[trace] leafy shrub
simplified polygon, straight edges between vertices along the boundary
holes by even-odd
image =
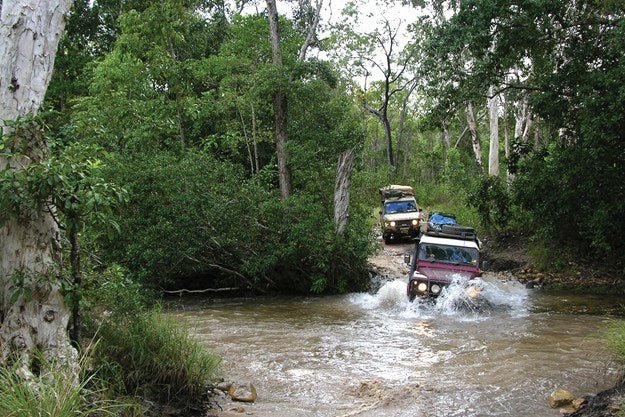
[[[607,135],[598,137],[591,143],[581,143],[577,146],[561,145],[555,144],[520,161],[518,174],[514,183],[514,201],[531,213],[534,220],[533,226],[539,231],[562,244],[575,248],[578,253],[586,253],[596,259],[617,263],[622,257],[616,256],[625,246],[625,234],[617,232],[625,229],[624,203],[625,194],[622,184],[622,165],[620,161],[625,154],[621,141]]]
[[[500,232],[508,226],[511,218],[511,200],[505,183],[500,177],[494,176],[481,176],[474,184],[467,197],[467,203],[476,209],[482,224],[487,229],[494,228]]]
[[[562,272],[568,265],[568,256],[567,251],[563,248],[550,242],[547,237],[543,237],[538,239],[529,246],[528,251],[533,264],[541,271],[556,272]]]
[[[370,232],[369,213],[356,201],[352,206],[348,229],[343,237],[335,237],[332,202],[333,175],[335,167],[319,167],[314,185],[282,202],[273,186],[268,190],[253,179],[246,179],[240,167],[234,164],[217,160],[209,155],[196,152],[182,153],[156,152],[149,155],[120,157],[117,165],[111,165],[110,176],[123,183],[129,191],[130,201],[121,211],[116,221],[120,226],[121,236],[103,245],[105,262],[122,264],[139,280],[152,286],[190,284],[207,288],[221,286],[250,286],[254,288],[303,293],[312,291],[329,293],[363,288],[367,284],[366,259],[370,251]]]

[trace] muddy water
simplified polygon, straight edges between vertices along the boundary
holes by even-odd
[[[493,276],[484,278],[483,295],[488,302],[472,311],[462,303],[463,289],[454,287],[435,304],[406,302],[404,279],[388,282],[375,294],[351,294],[339,297],[301,298],[228,299],[207,301],[189,300],[178,304],[172,313],[185,320],[202,343],[223,357],[222,373],[229,379],[254,383],[260,396],[255,404],[245,406],[245,411],[259,417],[337,416],[513,416],[517,417],[558,416],[547,404],[547,395],[557,387],[564,387],[581,396],[609,387],[618,377],[617,365],[611,361],[601,337],[606,328],[620,320],[623,312],[619,299],[576,297],[568,295],[548,295],[536,290],[527,290],[518,283],[504,282]]]

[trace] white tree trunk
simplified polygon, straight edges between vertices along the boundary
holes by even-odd
[[[505,157],[508,158],[510,157],[510,146],[509,129],[507,107],[506,102],[502,96],[500,96],[500,103],[502,107],[502,115],[504,126],[503,125],[504,137],[504,147]]]
[[[529,96],[526,92],[522,99],[518,104],[516,115],[515,128],[514,135],[515,139],[520,140],[526,143],[531,125],[531,115],[529,109]]]
[[[495,89],[492,85],[489,89],[489,98],[488,102],[490,123],[489,162],[488,172],[490,176],[495,176],[499,175],[499,125],[498,121],[499,103],[499,97],[494,94]]]
[[[481,154],[481,147],[478,135],[477,129],[472,102],[468,101],[466,105],[466,115],[468,127],[471,134],[472,144],[473,149],[476,162],[481,172],[483,170],[483,166]]]
[[[501,104],[503,112],[502,118],[504,123],[503,129],[504,133],[504,149],[506,161],[509,161],[511,151],[510,149],[510,145],[509,128],[508,121],[507,104],[503,97],[504,96],[500,96],[501,100]],[[506,166],[506,172],[508,183],[512,183],[511,182],[513,178],[510,172],[508,163]]]
[[[353,148],[342,153],[339,157],[336,175],[334,193],[334,214],[336,233],[340,235],[343,234],[348,221],[350,192],[349,191],[351,175],[354,161],[355,151]]]
[[[58,229],[50,209],[37,212],[23,210],[18,217],[10,219],[0,230],[0,359],[4,364],[15,358],[21,365],[19,372],[26,377],[32,374],[32,354],[37,348],[47,359],[55,361],[56,365],[76,369],[76,351],[71,347],[67,333],[69,314],[59,287],[60,241]],[[36,114],[43,101],[51,76],[57,48],[72,2],[68,0],[45,1],[41,0],[5,0],[1,2],[0,27],[0,120],[16,120],[25,116]],[[45,142],[37,140],[31,154],[35,159],[45,152]],[[10,162],[0,157],[0,169],[4,169]],[[21,135],[29,132],[15,131],[8,134]],[[36,139],[34,135],[23,139],[29,140]],[[10,164],[10,169],[17,169],[14,164]]]

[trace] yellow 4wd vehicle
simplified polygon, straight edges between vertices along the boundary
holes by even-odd
[[[419,234],[421,219],[421,210],[418,208],[412,187],[403,185],[391,185],[379,189],[381,197],[381,208],[379,212],[383,239],[386,244],[404,238],[417,238]]]

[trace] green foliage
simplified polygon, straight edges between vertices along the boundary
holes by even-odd
[[[534,226],[537,230],[563,242],[599,259],[618,259],[610,255],[619,252],[625,245],[625,240],[621,233],[613,232],[625,228],[623,216],[625,209],[623,202],[625,195],[620,184],[622,176],[619,160],[625,155],[622,144],[599,138],[591,144],[574,147],[555,147],[525,159],[521,165],[521,173],[514,182],[515,200],[533,214]]]
[[[118,265],[114,264],[103,270],[94,270],[87,274],[85,285],[85,293],[87,308],[85,314],[87,323],[87,332],[92,336],[96,336],[103,317],[114,322],[129,321],[151,308],[157,298],[157,294],[149,289],[142,286],[128,277],[128,272]]]
[[[182,324],[159,309],[150,306],[155,297],[145,288],[129,279],[120,267],[113,267],[95,276],[88,284],[86,295],[91,307],[88,312],[89,329],[92,336],[99,340],[93,351],[93,363],[103,384],[116,396],[144,395],[158,401],[174,402],[185,405],[196,404],[204,400],[208,387],[219,363],[219,358],[207,352],[198,342],[189,335],[189,330]]]
[[[317,195],[298,195],[284,202],[255,182],[245,179],[240,168],[230,163],[218,161],[205,153],[188,152],[182,155],[160,152],[149,156],[138,155],[118,160],[119,164],[112,166],[109,175],[128,185],[130,202],[121,210],[117,221],[124,232],[119,238],[103,246],[106,262],[120,262],[143,281],[152,285],[192,278],[204,288],[222,285],[247,286],[246,278],[256,289],[269,287],[274,290],[306,292],[311,288],[313,277],[322,275],[328,279],[323,291],[334,292],[351,288],[362,288],[365,283],[364,274],[368,247],[362,243],[367,241],[368,232],[363,226],[366,215],[355,208],[353,213],[354,225],[348,232],[351,239],[344,241],[335,237],[331,203]],[[331,187],[323,187],[323,191],[330,193]]]
[[[565,248],[560,245],[555,244],[546,237],[541,238],[543,239],[538,239],[529,246],[528,251],[533,265],[535,265],[539,270],[549,272],[563,272],[568,266],[569,254],[566,247]]]
[[[506,183],[500,177],[494,176],[483,176],[476,180],[467,197],[467,203],[476,209],[481,220],[481,224],[488,229],[493,228],[501,232],[507,227],[511,219],[511,202]]]
[[[121,408],[121,404],[115,404],[98,399],[98,394],[90,389],[91,378],[85,378],[77,383],[75,377],[71,371],[47,364],[42,368],[49,370],[29,381],[18,376],[14,369],[0,367],[0,415],[7,417],[72,417],[92,415],[104,416],[113,415],[115,410]],[[45,362],[42,358],[38,359]]]
[[[9,165],[0,174],[0,211],[5,221],[10,215],[15,216],[27,210],[40,210],[53,207],[61,213],[68,224],[68,228],[82,228],[88,219],[115,227],[110,221],[110,215],[114,207],[123,202],[126,197],[125,190],[113,183],[104,181],[101,175],[103,163],[99,156],[101,150],[97,147],[72,143],[65,145],[57,141],[47,140],[48,152],[34,157],[32,147],[28,141],[21,138],[5,136],[2,140],[2,156],[9,161]],[[10,169],[10,164],[21,164],[21,169]],[[24,131],[18,130],[17,135]]]
[[[621,324],[614,324],[607,334],[608,345],[617,357],[618,361],[625,361],[625,325]]]
[[[358,206],[352,207],[348,228],[344,237],[338,236],[334,233],[334,223],[332,217],[332,208],[315,196],[295,195],[285,202],[275,199],[261,203],[260,215],[270,228],[264,233],[264,244],[257,246],[258,256],[251,257],[249,267],[251,273],[270,277],[282,291],[305,293],[311,290],[317,293],[335,293],[364,289],[368,283],[368,277],[366,273],[366,259],[371,250],[369,225],[366,219],[368,215],[365,209]]]
[[[616,256],[625,246],[625,239],[621,233],[625,211],[623,190],[625,151],[623,136],[625,129],[625,95],[621,81],[625,73],[622,57],[625,53],[625,12],[611,2],[539,1],[530,0],[520,2],[498,1],[469,1],[460,3],[446,19],[433,18],[423,64],[430,91],[436,94],[431,103],[440,121],[449,121],[449,116],[468,100],[483,97],[490,85],[503,86],[507,102],[520,103],[527,94],[534,119],[541,125],[531,128],[538,133],[536,143],[519,138],[512,138],[512,154],[508,162],[510,170],[516,176],[511,204],[529,213],[531,223],[525,226],[593,258],[618,264],[623,257]],[[441,8],[454,2],[435,1]]]
[[[100,376],[117,385],[111,386],[118,392],[124,395],[143,395],[162,401],[187,404],[201,402],[205,397],[219,361],[218,357],[206,352],[199,342],[189,336],[189,330],[178,321],[157,309],[143,313],[131,319],[119,322],[106,321],[99,330],[100,344],[94,355],[94,365],[100,367]]]

